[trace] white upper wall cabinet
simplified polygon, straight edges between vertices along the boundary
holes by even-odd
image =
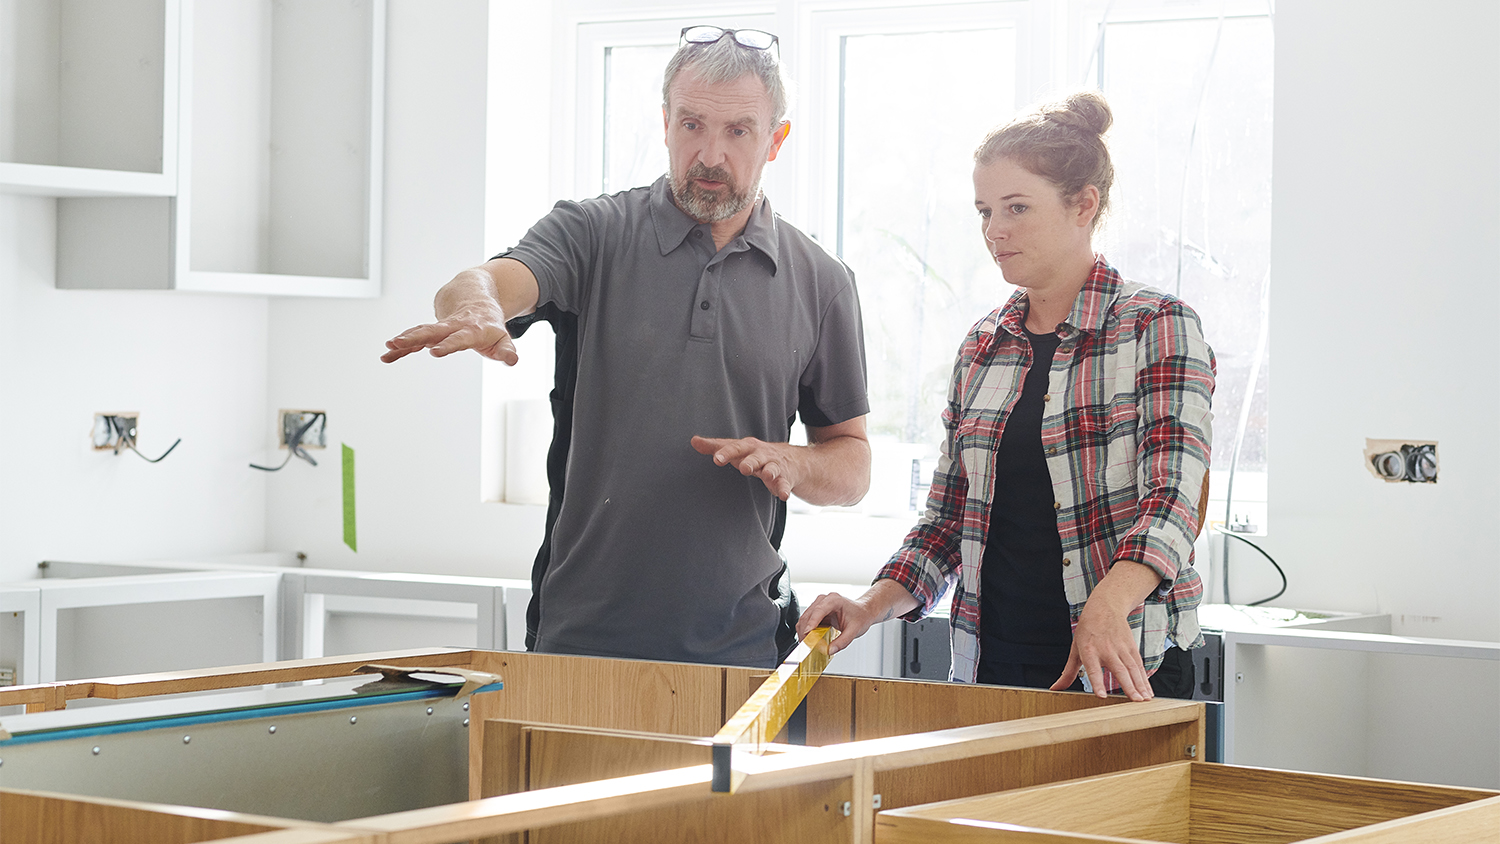
[[[0,0],[0,192],[53,196],[171,196],[177,188],[179,0]]]
[[[187,244],[186,266],[177,286],[183,289],[317,295],[378,296],[379,276],[385,26],[385,0],[188,0],[193,39],[191,62],[185,62],[183,124],[189,131],[182,145],[185,162],[178,207],[178,237]]]
[[[385,0],[179,0],[170,0],[160,13],[176,19],[180,35],[166,52],[182,96],[173,99],[172,152],[181,157],[172,192],[59,199],[57,286],[88,289],[176,289],[251,294],[372,297],[380,294],[385,22]],[[101,143],[110,133],[96,131],[92,139]]]

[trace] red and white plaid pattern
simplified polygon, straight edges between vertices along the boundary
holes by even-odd
[[[1075,626],[1087,596],[1117,560],[1146,564],[1161,575],[1162,586],[1129,616],[1148,672],[1155,671],[1169,642],[1188,649],[1202,644],[1196,614],[1204,587],[1193,565],[1193,541],[1199,529],[1197,506],[1207,471],[1215,362],[1194,310],[1172,296],[1124,279],[1098,255],[1094,269],[1057,334],[1061,341],[1052,363],[1042,421],[1042,438],[1055,497],[1065,591]],[[923,603],[905,618],[913,621],[931,612],[948,589],[956,584],[952,602],[953,680],[974,682],[979,656],[980,570],[994,490],[994,458],[1006,421],[1018,398],[1033,356],[1023,329],[1027,308],[1025,291],[1018,291],[1007,303],[974,325],[959,352],[943,418],[946,435],[924,515],[877,578],[893,578]]]

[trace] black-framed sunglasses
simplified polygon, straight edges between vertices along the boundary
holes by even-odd
[[[773,55],[779,62],[779,38],[774,34],[755,29],[729,29],[708,25],[685,26],[681,31],[680,47],[690,43],[695,44],[714,44],[726,36],[732,36],[736,44],[749,49],[773,51]]]

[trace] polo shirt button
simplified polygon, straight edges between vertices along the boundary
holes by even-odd
[[[705,311],[711,308],[709,301],[705,300],[700,303],[700,309]]]
[[[693,232],[693,236],[699,238],[703,236],[702,230],[696,230],[696,228]]]

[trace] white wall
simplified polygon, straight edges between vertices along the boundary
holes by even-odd
[[[163,292],[63,291],[54,289],[55,201],[43,198],[0,195],[0,333],[8,348],[0,358],[0,582],[32,578],[40,560],[116,560],[260,550],[265,542],[265,480],[246,464],[264,458],[267,302],[262,298],[209,296]],[[182,444],[160,464],[151,465],[131,453],[93,452],[89,436],[94,412],[139,411],[141,451],[154,458],[181,436]]]
[[[429,317],[432,292],[454,272],[512,241],[548,204],[550,5],[463,0],[391,0],[389,37],[385,292],[377,301],[275,300],[168,293],[57,291],[52,288],[52,202],[0,195],[0,333],[10,346],[0,365],[0,580],[24,577],[43,558],[127,559],[268,550],[306,550],[311,565],[524,577],[540,535],[540,509],[481,504],[479,468],[486,396],[476,356],[378,363],[383,339]],[[1265,544],[1289,570],[1287,605],[1394,613],[1397,633],[1500,639],[1500,568],[1491,527],[1500,508],[1500,459],[1493,441],[1500,401],[1500,361],[1492,337],[1500,296],[1493,263],[1500,223],[1500,67],[1489,45],[1500,32],[1500,9],[1490,0],[1361,4],[1357,14],[1339,0],[1298,0],[1277,5],[1271,532]],[[1438,439],[1443,477],[1433,486],[1387,486],[1371,479],[1359,461],[1365,436]],[[330,446],[316,469],[299,462],[268,478],[243,467],[275,456],[270,418],[280,406],[326,409]],[[87,450],[90,414],[105,409],[141,410],[144,451],[157,452],[182,435],[180,451],[158,466]],[[341,544],[338,443],[357,449],[360,552]],[[1251,553],[1235,549],[1236,594],[1260,594],[1275,583]],[[508,46],[486,89],[487,34],[492,25]],[[517,370],[490,379],[531,396],[537,385]],[[531,361],[551,356],[547,336],[522,349]],[[505,118],[486,127],[485,102],[502,102]]]
[[[407,327],[432,320],[432,294],[455,272],[485,259],[486,137],[488,3],[483,0],[399,1],[389,3],[388,41],[384,292],[376,301],[276,299],[270,306],[268,370],[270,407],[326,409],[329,447],[315,469],[297,461],[267,483],[267,543],[269,549],[305,551],[310,566],[526,577],[541,537],[542,509],[482,503],[480,493],[482,398],[481,359],[470,352],[441,360],[421,353],[390,365],[379,362],[385,340]],[[356,450],[358,553],[342,544],[340,442]],[[550,359],[550,346],[538,331],[525,352]],[[516,72],[507,81],[523,93],[535,79]],[[521,52],[536,40],[507,33]],[[525,111],[515,108],[517,126],[525,124]]]
[[[1500,640],[1500,558],[1494,526],[1500,513],[1500,354],[1495,339],[1500,293],[1495,261],[1500,232],[1500,56],[1492,47],[1500,28],[1500,5],[1490,0],[1446,0],[1422,4],[1377,0],[1353,6],[1340,0],[1299,0],[1277,4],[1272,249],[1270,534],[1265,546],[1286,567],[1291,583],[1282,605],[1392,613],[1396,634]],[[1373,479],[1361,463],[1365,437],[1438,440],[1442,474],[1436,485],[1389,485]],[[1267,569],[1253,554],[1235,550],[1236,567],[1247,573],[1238,594],[1268,594],[1270,575],[1251,582],[1248,572]]]

